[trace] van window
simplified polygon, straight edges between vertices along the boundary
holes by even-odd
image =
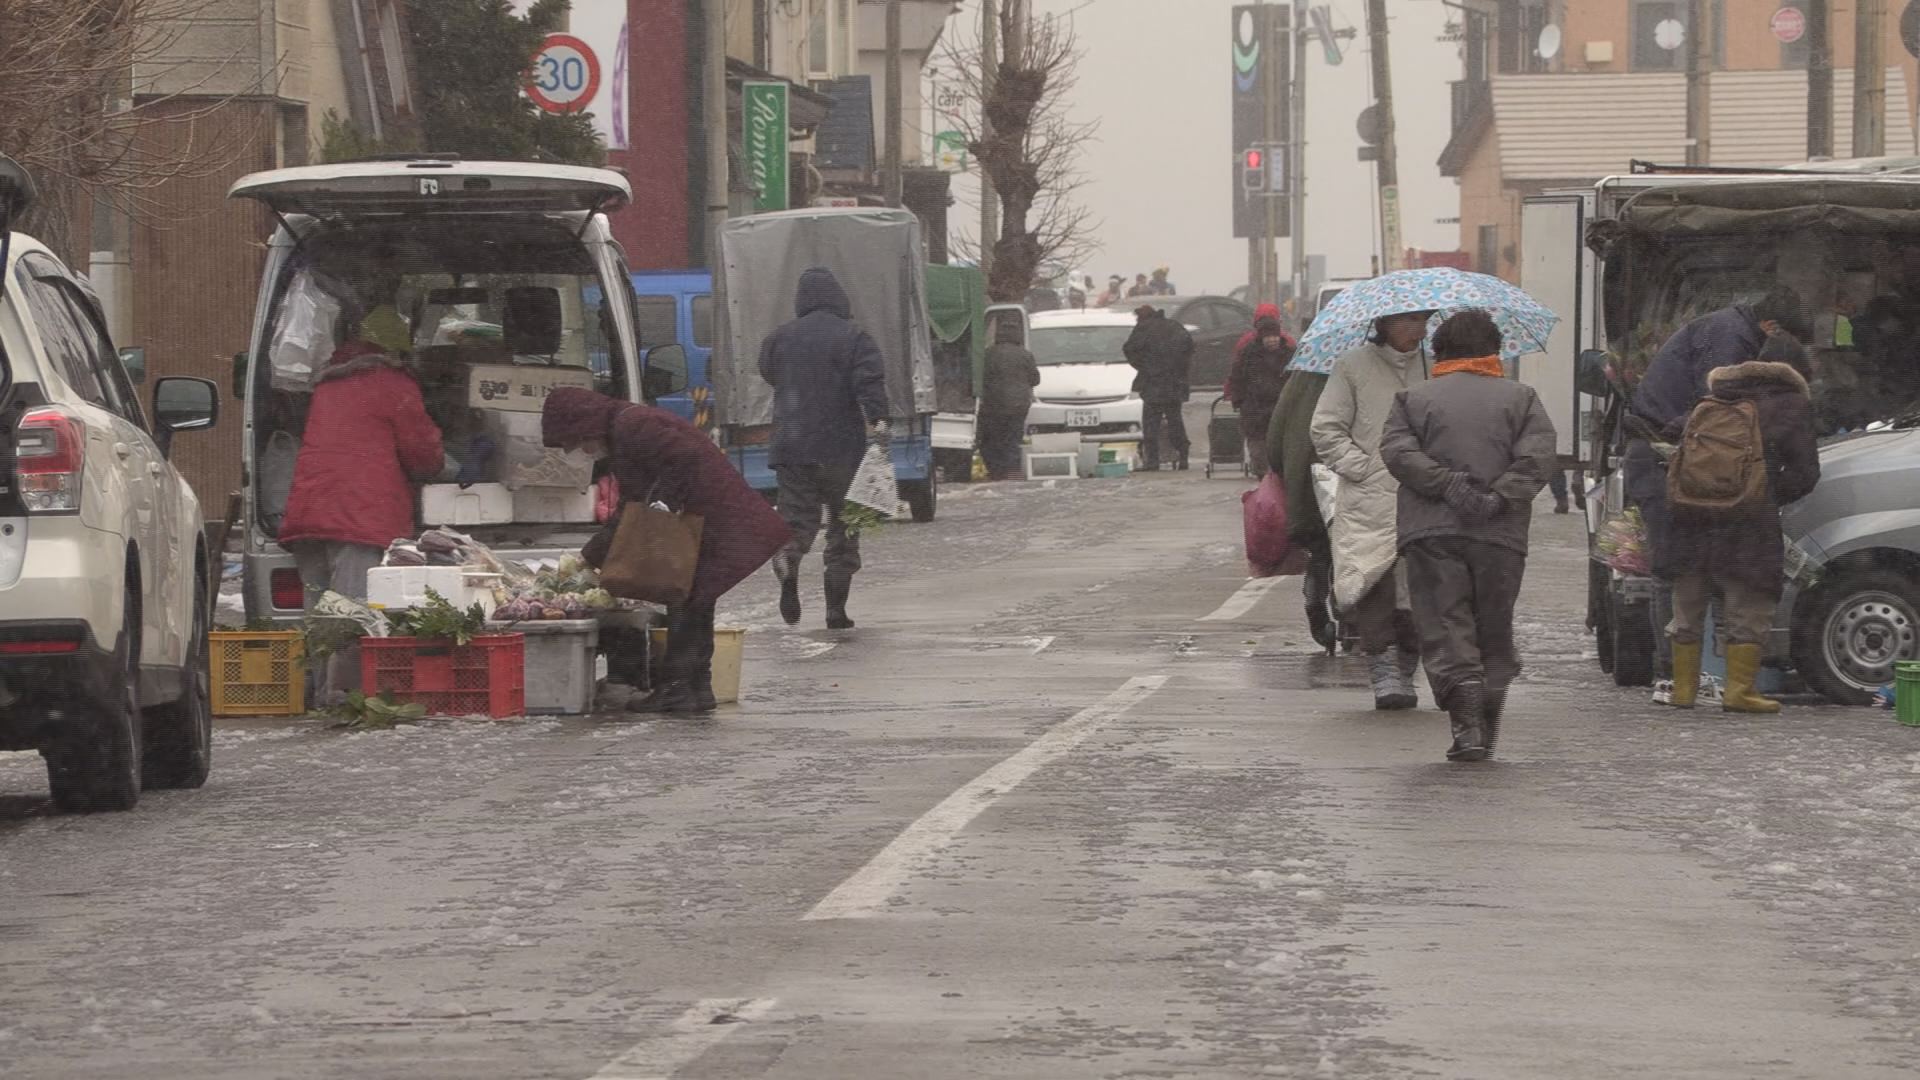
[[[642,349],[663,345],[679,343],[677,298],[670,295],[642,295],[637,297],[635,305],[637,330]]]
[[[691,310],[693,345],[702,348],[711,348],[715,343],[714,307],[711,295],[697,295],[692,299]]]

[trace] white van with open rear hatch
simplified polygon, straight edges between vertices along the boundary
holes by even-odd
[[[406,361],[447,444],[449,471],[420,492],[416,525],[447,525],[474,536],[508,559],[531,561],[577,551],[597,528],[590,466],[540,446],[539,417],[543,396],[558,387],[577,385],[640,403],[684,387],[687,367],[679,345],[661,346],[642,358],[637,345],[630,275],[604,215],[630,202],[629,183],[615,172],[578,167],[425,157],[277,170],[243,177],[229,194],[262,202],[277,218],[257,302],[251,348],[235,361],[236,392],[245,396],[245,597],[248,619],[292,622],[302,618],[305,588],[293,558],[276,543],[316,378],[335,350],[375,307],[391,306],[407,324],[413,348]]]

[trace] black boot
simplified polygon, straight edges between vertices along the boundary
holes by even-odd
[[[717,701],[713,688],[711,669],[694,676],[691,685],[695,703],[693,711],[700,713],[709,713],[717,710]]]
[[[1445,756],[1451,761],[1474,762],[1486,760],[1489,752],[1485,743],[1483,725],[1485,714],[1486,696],[1483,684],[1478,681],[1467,681],[1456,686],[1449,697],[1448,708],[1454,742]]]
[[[680,714],[704,711],[699,708],[693,682],[686,679],[675,679],[663,683],[643,697],[631,699],[626,707],[629,712],[647,714]]]
[[[827,628],[834,630],[848,630],[855,628],[855,622],[847,614],[846,607],[850,593],[851,579],[849,575],[828,575],[825,580],[825,592],[827,608]]]
[[[776,575],[781,585],[781,594],[779,607],[782,618],[789,625],[797,625],[802,617],[797,570],[797,562],[788,562],[784,555],[776,557],[775,564]]]
[[[1484,740],[1488,758],[1492,758],[1495,752],[1502,716],[1510,687],[1506,685],[1495,685],[1487,688],[1484,709]]]
[[[1188,471],[1189,467],[1189,449],[1181,449],[1178,453],[1176,469],[1179,471]]]

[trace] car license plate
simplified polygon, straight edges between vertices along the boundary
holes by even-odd
[[[1074,410],[1066,412],[1066,426],[1070,428],[1086,428],[1097,427],[1100,422],[1100,414],[1098,410]]]

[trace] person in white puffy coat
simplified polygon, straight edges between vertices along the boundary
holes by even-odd
[[[1419,664],[1419,640],[1410,617],[1403,575],[1398,572],[1397,482],[1388,471],[1379,452],[1383,429],[1398,393],[1427,379],[1427,363],[1422,344],[1431,311],[1395,314],[1377,320],[1367,343],[1339,356],[1313,415],[1310,435],[1319,460],[1339,478],[1334,506],[1327,517],[1334,561],[1333,600],[1343,619],[1353,624],[1368,658],[1376,709],[1411,709],[1419,705],[1414,680]]]

